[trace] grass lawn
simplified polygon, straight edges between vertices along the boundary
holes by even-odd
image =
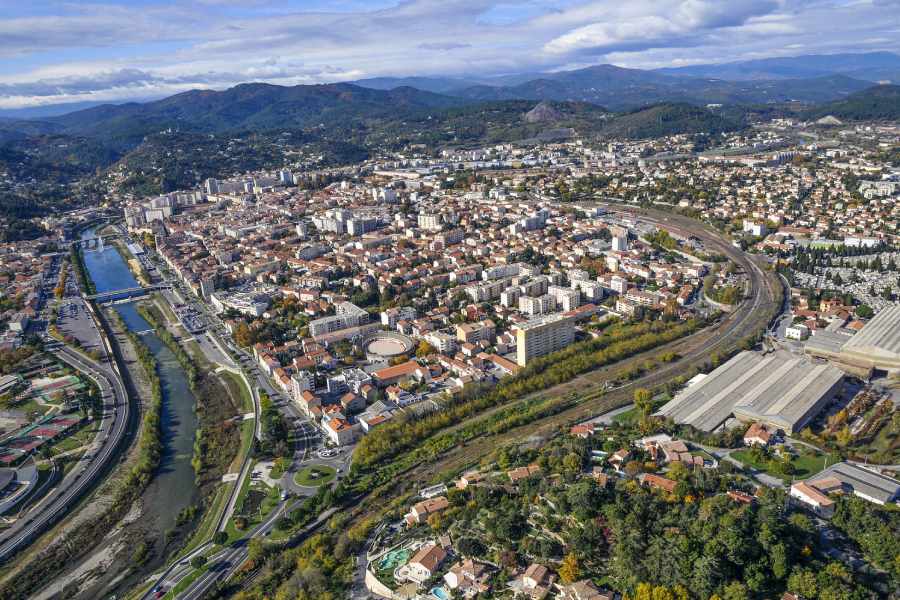
[[[218,374],[222,382],[226,387],[233,398],[238,398],[242,410],[245,414],[253,412],[253,402],[249,391],[242,378],[228,371],[223,370]],[[236,455],[229,468],[229,472],[233,472],[239,468],[243,460],[244,455],[251,449],[255,430],[256,421],[252,419],[241,421],[241,443],[240,450]]]
[[[323,465],[314,465],[305,468],[297,472],[294,477],[295,483],[302,486],[313,487],[317,487],[331,482],[336,477],[336,472],[333,468]]]
[[[629,425],[634,422],[638,415],[638,411],[636,407],[633,407],[628,410],[618,414],[614,415],[611,420],[614,423],[622,425]]]
[[[52,445],[54,456],[58,454],[79,448],[92,442],[99,430],[100,422],[96,420],[82,426],[78,431],[60,440]]]
[[[755,461],[749,448],[731,453],[731,457],[747,466],[781,479],[787,482],[792,479],[805,479],[823,470],[827,464],[833,464],[841,459],[836,453],[828,457],[823,453],[804,453],[793,457],[791,461],[795,472],[791,475],[786,475],[769,470],[769,464]]]
[[[280,479],[284,474],[284,470],[279,466],[278,461],[275,461],[272,466],[270,470],[269,477],[275,480]]]
[[[33,420],[38,417],[44,415],[50,411],[53,406],[51,405],[42,405],[34,399],[28,399],[30,400],[18,404],[10,403],[6,408],[17,410],[24,412],[27,416]]]
[[[244,383],[243,379],[230,371],[222,370],[219,375],[231,394],[235,397],[240,399],[240,404],[243,410],[247,413],[253,412],[253,401],[249,391]]]
[[[169,323],[177,323],[178,319],[174,312],[173,312],[165,298],[160,294],[153,294],[152,297],[153,301],[162,312]]]
[[[215,532],[215,527],[218,522],[219,517],[225,509],[228,498],[235,483],[228,483],[221,486],[215,493],[209,507],[206,511],[201,522],[186,545],[177,555],[176,560],[188,554],[207,540],[210,540]]]
[[[628,410],[611,417],[612,422],[618,424],[628,426],[635,424],[640,416],[637,407],[633,406]],[[654,411],[660,408],[670,399],[668,395],[663,394],[655,397],[652,402],[652,410]]]
[[[235,511],[228,523],[225,530],[228,536],[227,545],[243,537],[254,527],[263,521],[279,503],[279,498],[270,496],[271,488],[260,482],[252,482],[249,475],[244,481],[236,502]],[[250,509],[246,506],[251,489],[265,495],[257,508]],[[235,525],[235,519],[239,515],[247,520],[247,526],[239,531]]]
[[[815,455],[811,454],[803,454],[797,457],[792,460],[795,470],[794,478],[806,478],[816,474],[825,469],[826,464],[832,465],[841,460],[840,456],[836,454],[827,455],[823,453],[819,453]]]

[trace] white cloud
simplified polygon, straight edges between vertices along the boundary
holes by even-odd
[[[249,80],[286,84],[323,82],[384,75],[484,75],[559,69],[608,62],[633,67],[655,67],[802,53],[899,49],[900,2],[888,0],[862,0],[851,4],[827,0],[449,0],[403,0],[384,6],[386,0],[317,2],[328,9],[310,11],[308,0],[195,0],[174,6],[160,4],[132,11],[125,0],[105,0],[111,4],[64,4],[55,15],[21,12],[14,18],[0,18],[0,106],[160,95],[192,88],[222,88]]]
[[[595,22],[575,28],[551,40],[544,45],[544,50],[552,54],[567,54],[587,51],[601,53],[629,48],[650,48],[675,45],[690,36],[701,37],[714,28],[731,27],[744,24],[752,17],[767,14],[778,7],[773,1],[732,0],[728,2],[713,0],[658,0],[652,2],[640,1],[617,5],[604,3],[605,10],[599,8],[590,15]]]

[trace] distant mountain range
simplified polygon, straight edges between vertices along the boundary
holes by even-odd
[[[734,81],[768,79],[798,79],[824,77],[830,75],[842,75],[856,79],[873,82],[900,83],[900,55],[888,52],[875,52],[858,54],[811,55],[792,57],[771,58],[718,64],[705,64],[674,68],[657,69],[658,73],[681,76],[715,78]]]
[[[39,120],[0,121],[0,131],[27,130],[29,134],[62,134],[100,139],[118,149],[126,150],[140,142],[146,135],[168,129],[215,133],[250,130],[263,131],[281,128],[296,129],[341,123],[351,120],[389,117],[398,113],[427,109],[438,109],[465,104],[466,100],[406,87],[383,91],[347,84],[302,85],[289,87],[258,83],[237,85],[224,91],[193,90],[149,103],[107,104]]]
[[[514,100],[587,102],[618,112],[661,103],[744,105],[769,105],[788,102],[819,104],[841,100],[872,86],[872,80],[900,70],[900,56],[887,52],[862,54],[816,55],[649,71],[605,65],[552,73],[523,73],[491,78],[465,77],[442,77],[374,78],[345,83],[286,87],[259,83],[242,84],[223,91],[194,90],[156,101],[94,106],[56,116],[57,107],[34,108],[36,117],[24,119],[0,113],[0,139],[16,135],[59,134],[99,137],[128,147],[148,133],[172,127],[190,131],[213,132],[284,127],[297,128],[393,117],[399,114],[429,109],[433,110],[481,102]]]
[[[797,56],[651,70],[627,69],[610,65],[601,65],[580,70],[551,73],[521,73],[489,77],[379,77],[347,82],[360,87],[388,91],[402,86],[432,93],[474,99],[557,99],[591,101],[615,108],[632,108],[661,101],[724,102],[768,102],[794,99],[803,102],[822,102],[868,87],[866,83],[900,83],[900,55],[888,52]],[[0,119],[43,119],[104,105],[98,102],[80,102],[13,109],[0,109]],[[157,99],[149,98],[132,102],[150,102]]]
[[[364,156],[373,148],[401,148],[413,142],[433,146],[549,139],[595,134],[613,137],[644,138],[670,134],[718,133],[743,127],[750,113],[759,119],[788,114],[812,119],[831,114],[840,119],[900,119],[900,88],[895,85],[873,86],[872,82],[842,73],[884,73],[900,62],[897,55],[883,54],[815,56],[652,71],[604,65],[554,73],[509,75],[501,78],[438,77],[380,78],[355,82],[285,87],[260,83],[242,84],[223,91],[195,90],[144,103],[109,104],[33,119],[0,117],[0,150],[9,150],[0,167],[24,163],[21,156],[45,170],[64,164],[59,179],[105,167],[142,148],[154,157],[164,157],[162,132],[175,132],[188,151],[203,137],[214,146],[209,136],[265,136],[275,148],[277,137],[289,131],[295,143],[312,144],[336,161]],[[732,80],[688,73],[706,73],[705,67],[739,79]],[[193,171],[215,172],[209,164],[197,166]],[[724,105],[710,110],[709,104]]]
[[[488,78],[453,78],[431,77],[395,78],[386,77],[354,81],[353,84],[376,89],[389,89],[399,86],[409,86],[431,92],[474,100],[505,100],[518,99],[592,102],[617,110],[626,110],[661,102],[687,102],[697,104],[767,104],[792,101],[812,104],[832,101],[869,87],[874,83],[900,81],[900,56],[886,52],[860,54],[813,55],[653,70],[630,69],[611,65],[601,65],[570,71],[522,74]]]
[[[473,100],[495,100],[518,99],[590,102],[606,106],[614,110],[628,110],[660,102],[685,102],[695,104],[759,104],[789,102],[817,103],[837,99],[869,87],[871,83],[836,75],[804,80],[770,80],[747,82],[736,82],[672,76],[653,72],[603,65],[584,69],[549,75],[513,86],[477,86],[448,92],[452,95]]]

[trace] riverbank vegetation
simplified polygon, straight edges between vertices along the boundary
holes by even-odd
[[[149,275],[137,257],[132,254],[122,242],[117,241],[112,244],[137,281],[143,285],[149,285],[151,280]]]
[[[206,496],[209,491],[206,487],[219,482],[234,458],[236,449],[240,447],[240,433],[242,409],[240,397],[233,397],[228,388],[214,373],[199,369],[195,360],[166,326],[166,320],[158,307],[151,304],[142,304],[137,307],[138,314],[152,327],[158,338],[171,350],[185,374],[196,401],[195,409],[199,422],[194,441],[192,463],[198,483]]]
[[[87,270],[84,263],[84,259],[83,248],[79,245],[73,245],[70,251],[70,260],[77,279],[83,290],[88,294],[96,294],[96,287]]]

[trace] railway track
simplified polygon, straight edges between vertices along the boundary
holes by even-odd
[[[578,392],[579,402],[551,416],[542,418],[499,434],[483,435],[445,452],[434,461],[422,463],[396,475],[394,487],[378,489],[356,499],[349,509],[353,518],[362,518],[379,514],[386,504],[376,500],[408,490],[418,489],[437,473],[464,468],[476,462],[499,447],[534,437],[549,438],[565,426],[632,403],[633,389],[640,387],[653,388],[669,381],[678,374],[704,364],[714,352],[725,353],[749,336],[765,330],[777,314],[781,304],[781,283],[776,276],[765,271],[747,255],[696,222],[688,219],[681,220],[665,213],[641,213],[640,218],[683,235],[695,235],[733,260],[746,271],[750,285],[750,293],[734,312],[728,314],[715,324],[689,336],[635,356],[621,363],[605,367],[578,377],[571,381],[537,393],[545,396],[560,395],[574,391]],[[615,374],[626,370],[628,366],[668,352],[675,352],[680,358],[673,362],[660,365],[651,372],[610,391],[602,391]],[[246,590],[258,580],[258,569],[236,584],[239,589]],[[508,404],[465,420],[456,427],[489,417],[492,412],[512,406]]]
[[[396,479],[403,489],[412,489],[427,482],[437,473],[461,468],[474,463],[500,446],[529,438],[553,436],[562,427],[632,403],[633,390],[640,387],[653,388],[668,382],[677,375],[704,364],[716,353],[725,354],[748,337],[764,331],[777,314],[782,301],[780,280],[772,273],[767,273],[752,258],[697,222],[690,219],[653,211],[637,214],[628,210],[630,216],[656,224],[680,235],[696,235],[707,247],[721,252],[745,270],[749,283],[749,294],[739,306],[716,324],[689,336],[635,356],[625,361],[584,374],[571,381],[537,393],[548,396],[577,392],[582,401],[554,415],[539,419],[501,434],[480,436],[444,453],[434,462],[417,465]],[[605,393],[597,392],[630,366],[667,352],[675,352],[680,358],[673,362],[660,365],[651,372]],[[475,420],[487,418],[492,412],[511,406],[507,404],[470,418],[455,427],[461,427]],[[361,511],[368,502],[359,502]]]

